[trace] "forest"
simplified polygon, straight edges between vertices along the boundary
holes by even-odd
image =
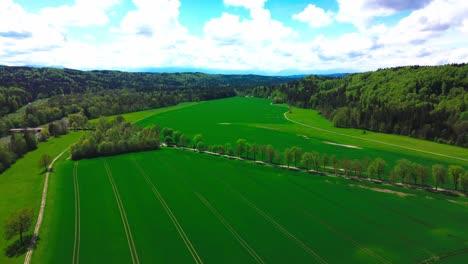
[[[412,66],[383,69],[373,72],[353,74],[340,78],[334,78],[315,76],[311,76],[285,84],[258,86],[252,90],[252,96],[270,98],[276,103],[285,103],[304,108],[315,108],[338,127],[349,127],[408,136],[449,144],[468,147],[468,64],[454,64],[441,66]]]
[[[199,73],[131,73],[116,71],[82,71],[67,69],[20,67],[12,67],[0,66],[0,136],[6,135],[9,129],[15,127],[32,127],[58,120],[71,114],[81,112],[89,119],[107,115],[112,115],[174,105],[183,102],[200,101],[231,97],[244,92],[260,84],[276,84],[293,80],[286,77],[271,77],[252,75],[214,75]],[[35,100],[49,98],[46,103],[39,106],[29,105],[22,116],[10,117],[6,115],[14,112]]]

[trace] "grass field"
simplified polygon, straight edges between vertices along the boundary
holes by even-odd
[[[37,107],[48,102],[49,99],[48,98],[46,99],[39,99],[28,104],[27,104],[19,109],[14,113],[8,114],[7,117],[10,118],[17,118],[23,116],[27,108],[27,107],[32,106]]]
[[[3,234],[4,223],[7,216],[16,210],[23,208],[31,208],[35,211],[34,225],[39,209],[41,200],[42,190],[44,182],[44,168],[38,168],[38,160],[43,153],[47,153],[54,157],[63,151],[67,146],[76,141],[80,138],[81,133],[72,133],[57,138],[51,138],[48,142],[39,144],[37,150],[27,153],[23,158],[18,160],[13,166],[6,171],[0,174],[0,248],[0,263],[22,263],[24,256],[12,258],[7,258],[4,253],[7,247],[15,241],[5,241]]]
[[[337,178],[318,176],[181,150],[168,148],[158,151],[79,161],[61,160],[56,175],[52,178],[50,190],[56,197],[44,220],[51,227],[46,234],[42,234],[38,249],[33,256],[33,263],[87,263],[322,263],[414,263],[468,247],[468,198],[457,198],[420,191],[386,186],[398,194],[381,192],[381,186]],[[446,263],[467,263],[468,252],[446,259]]]
[[[429,167],[437,163],[448,165],[456,164],[461,165],[468,169],[468,149],[400,136],[369,132],[363,135],[362,130],[334,128],[330,122],[313,111],[295,108],[287,116],[292,120],[317,127],[322,130],[315,129],[288,121],[283,114],[288,110],[286,106],[271,105],[270,101],[265,99],[237,97],[206,102],[185,108],[152,116],[141,120],[137,124],[143,126],[158,124],[162,127],[170,127],[191,136],[199,133],[203,134],[205,143],[212,144],[223,144],[229,142],[233,145],[240,138],[247,139],[250,143],[270,144],[282,151],[287,147],[298,146],[305,151],[316,151],[327,154],[328,156],[335,155],[339,158],[359,159],[381,157],[388,163],[387,170],[394,167],[397,160],[405,158]],[[354,146],[358,148],[349,148],[335,144]],[[451,187],[450,180],[445,187]],[[425,152],[433,152],[441,155],[430,154]],[[413,148],[421,151],[411,150],[406,148]],[[394,145],[404,146],[403,148]]]

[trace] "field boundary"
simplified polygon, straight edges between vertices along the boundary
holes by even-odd
[[[364,138],[356,136],[349,135],[333,131],[317,127],[302,123],[288,118],[287,113],[289,112],[285,112],[284,115],[285,119],[286,119],[291,122],[307,127],[324,132],[330,133],[346,137],[362,140],[380,144],[395,147],[413,151],[438,156],[452,159],[464,161],[468,161],[468,159],[446,155],[438,153],[422,150],[412,148],[399,145],[380,141],[377,140]]]
[[[108,165],[106,160],[104,160],[104,164],[108,178],[111,184],[115,197],[120,213],[124,227],[125,233],[126,235],[129,248],[131,254],[132,262],[137,264],[140,263],[133,238],[130,227],[125,210],[125,209],[122,202],[115,182],[113,178],[112,173]]]
[[[50,174],[52,171],[53,166],[58,159],[67,151],[68,151],[69,147],[68,147],[52,160],[52,161],[47,168],[44,184],[40,208],[36,224],[32,238],[27,252],[25,257],[24,264],[28,264],[30,263],[33,251],[36,245],[37,240],[42,223],[46,204],[47,198],[48,189],[48,185]]]
[[[256,262],[261,264],[265,263],[264,261],[251,247],[237,232],[224,218],[202,195],[197,192],[195,192],[195,194],[210,210],[230,232],[236,239],[244,248],[254,259]]]
[[[238,157],[237,156],[223,155],[215,152],[205,151],[200,151],[192,148],[179,146],[168,146],[164,143],[160,146],[195,152],[236,160],[250,162],[254,163],[258,165],[267,166],[284,169],[303,172],[325,176],[330,177],[337,177],[354,181],[365,182],[383,185],[388,185],[401,188],[408,188],[427,191],[432,193],[436,193],[449,195],[464,196],[464,198],[468,194],[460,190],[455,190],[440,188],[435,189],[431,186],[414,185],[409,183],[393,182],[386,180],[382,180],[348,175],[337,174],[329,172],[321,171],[317,171],[312,169],[308,169],[297,167],[278,164],[274,164],[259,160],[254,160]]]
[[[78,180],[78,162],[74,162],[73,179],[74,186],[75,204],[75,226],[73,254],[72,264],[77,264],[79,263],[80,241],[80,233],[81,235],[80,226],[80,196]]]
[[[203,264],[203,262],[195,248],[188,237],[180,224],[170,208],[154,184],[146,173],[134,158],[135,164],[140,173],[145,179],[152,189],[153,192],[160,202],[170,219],[176,228],[180,236],[193,258],[196,264]]]

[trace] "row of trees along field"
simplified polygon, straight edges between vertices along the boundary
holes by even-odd
[[[255,87],[252,91],[252,95],[259,97],[272,98],[274,102],[286,103],[303,108],[313,108],[318,110],[337,127],[352,127],[387,133],[400,134],[459,146],[468,147],[468,64],[454,64],[442,66],[428,67],[413,66],[384,69],[372,72],[353,74],[340,78],[330,78],[315,76],[309,76],[304,79],[285,84]]]
[[[24,156],[27,152],[32,151],[36,149],[39,142],[44,142],[51,136],[57,137],[64,134],[68,133],[68,124],[63,120],[59,121],[56,121],[49,124],[39,133],[37,135],[31,132],[26,131],[22,133],[13,133],[10,138],[9,142],[5,145],[0,142],[0,174],[7,169],[16,162],[16,160]]]
[[[364,177],[390,181],[424,186],[428,186],[431,175],[432,177],[432,183],[436,188],[451,181],[454,190],[461,188],[466,192],[468,189],[468,171],[462,167],[457,165],[452,165],[448,167],[439,164],[435,164],[430,168],[424,166],[405,159],[399,160],[394,168],[388,170],[386,161],[381,158],[376,158],[373,160],[368,157],[362,160],[345,158],[340,160],[334,155],[321,154],[317,152],[303,152],[301,148],[297,147],[287,148],[282,152],[276,149],[271,145],[264,145],[252,144],[244,139],[239,139],[235,145],[228,143],[224,145],[208,145],[204,143],[202,134],[197,134],[191,139],[179,131],[174,131],[170,128],[162,128],[160,135],[160,139],[168,146],[175,146],[191,148],[195,149],[201,152],[205,151],[257,161],[261,161],[279,165],[283,164],[289,167],[292,165],[297,168],[308,169],[312,169],[317,172],[340,174],[347,176]]]

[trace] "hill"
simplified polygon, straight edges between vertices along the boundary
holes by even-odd
[[[141,92],[168,91],[182,89],[218,89],[241,90],[251,87],[266,84],[276,84],[288,81],[292,78],[252,75],[224,75],[197,73],[136,73],[116,71],[82,71],[70,69],[17,67],[0,66],[0,115],[14,112],[22,106],[34,100],[59,95],[77,94],[89,92],[94,93],[105,90],[127,89]]]
[[[415,137],[445,143],[468,147],[468,64],[463,64],[430,67],[413,66],[382,69],[377,71],[348,75],[342,78],[329,78],[321,76],[310,76],[303,79],[286,84],[256,87],[252,92],[255,97],[270,97],[276,102],[285,102],[292,105],[304,108],[314,108],[318,110],[338,127],[351,127],[387,133],[391,133]]]

